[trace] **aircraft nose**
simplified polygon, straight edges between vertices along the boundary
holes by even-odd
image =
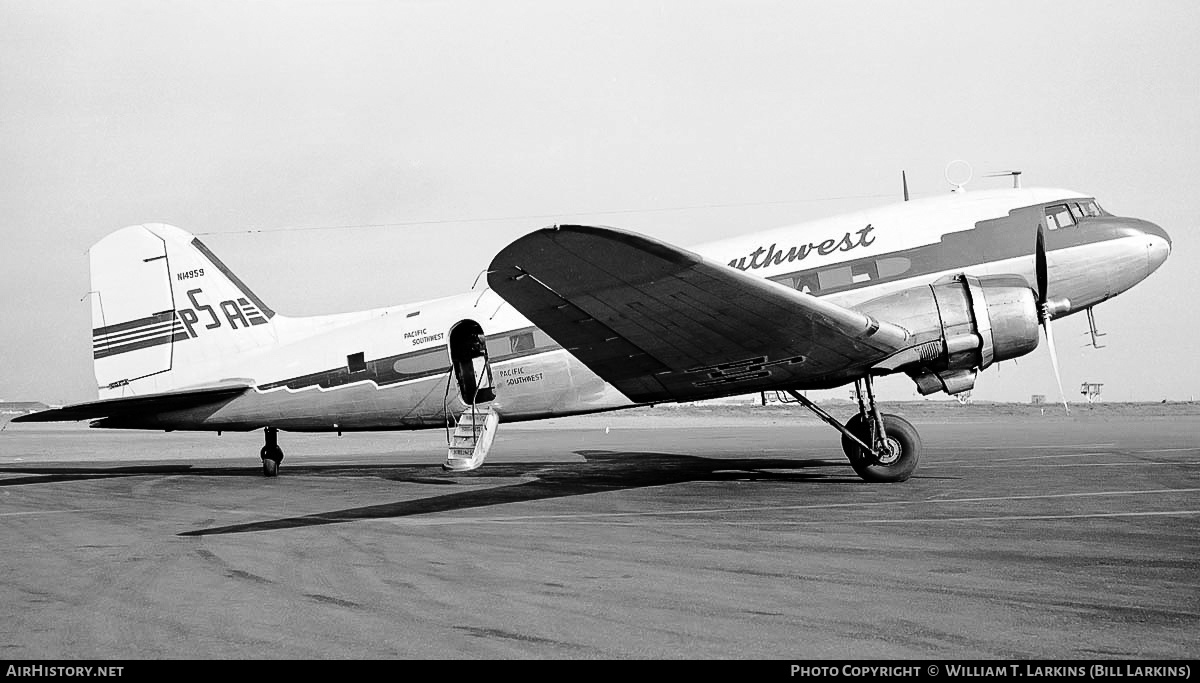
[[[1154,271],[1164,263],[1171,251],[1172,243],[1168,234],[1160,226],[1144,221],[1140,227],[1147,239],[1147,274]]]

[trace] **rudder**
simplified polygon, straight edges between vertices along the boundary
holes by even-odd
[[[219,367],[234,356],[276,344],[275,312],[263,302],[198,239],[178,228],[160,223],[125,227],[98,241],[90,251],[94,365],[101,398],[165,391],[221,379]]]

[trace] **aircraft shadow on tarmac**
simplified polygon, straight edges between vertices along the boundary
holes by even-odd
[[[284,471],[293,475],[342,476],[373,476],[392,481],[444,485],[485,484],[489,479],[522,478],[527,481],[448,493],[429,497],[286,518],[259,521],[181,532],[182,537],[302,528],[362,520],[396,518],[598,493],[701,481],[767,481],[788,482],[818,480],[829,482],[862,483],[847,467],[834,474],[829,471],[831,461],[815,459],[712,458],[676,454],[583,450],[574,452],[586,462],[544,463],[490,463],[471,473],[447,473],[438,465],[293,465]],[[152,475],[227,476],[261,476],[259,468],[207,468],[184,465],[150,465],[110,468],[4,467],[0,474],[31,474],[0,480],[0,486]]]

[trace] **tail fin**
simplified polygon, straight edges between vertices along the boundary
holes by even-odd
[[[101,398],[166,391],[221,379],[219,367],[233,356],[277,343],[276,315],[199,240],[179,228],[159,223],[125,227],[100,240],[90,249],[94,364]]]

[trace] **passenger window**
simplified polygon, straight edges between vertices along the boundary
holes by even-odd
[[[365,355],[363,352],[347,355],[347,367],[349,372],[352,373],[362,372],[366,370]]]
[[[534,338],[532,332],[519,334],[510,336],[510,344],[511,352],[515,353],[534,350]]]
[[[795,277],[793,287],[801,292],[811,294],[820,290],[820,285],[816,275],[812,273]]]
[[[878,277],[884,279],[901,275],[907,272],[911,267],[911,260],[905,257],[889,257],[877,260]]]
[[[879,275],[874,261],[865,263],[853,264],[851,268],[852,281],[855,283],[860,283],[878,279]]]
[[[393,363],[393,370],[397,373],[404,376],[419,376],[447,370],[446,353],[444,347],[399,358]]]
[[[850,266],[844,266],[819,272],[818,279],[821,290],[825,290],[840,287],[848,286],[854,283],[852,272]]]

